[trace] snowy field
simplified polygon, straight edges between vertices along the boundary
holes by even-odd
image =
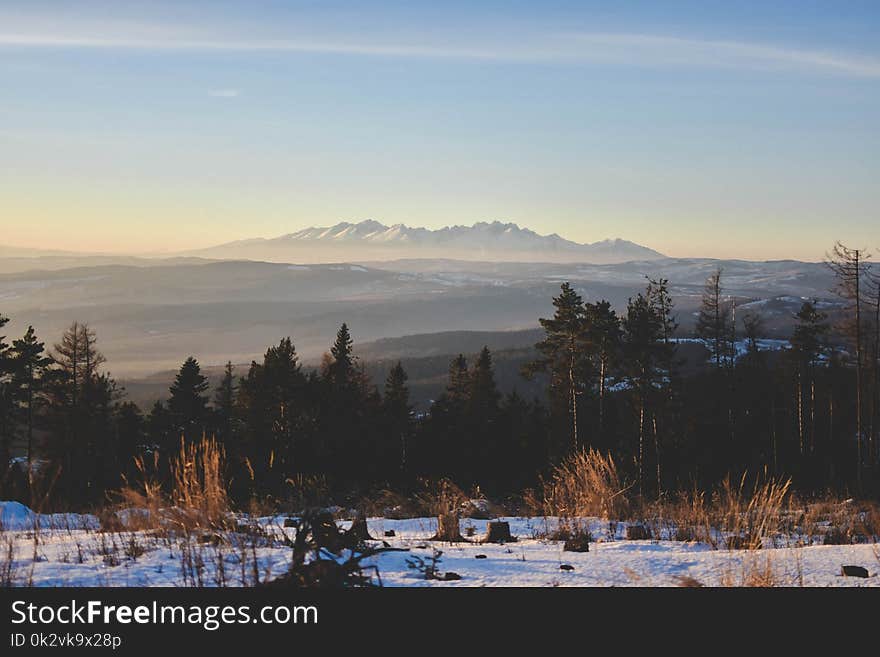
[[[371,535],[395,548],[407,549],[377,555],[365,563],[379,571],[373,582],[388,586],[679,586],[683,585],[740,586],[757,582],[779,586],[880,586],[880,549],[876,544],[795,546],[788,537],[765,540],[764,549],[754,551],[717,549],[703,543],[666,540],[625,540],[625,524],[584,518],[594,539],[586,553],[563,552],[563,543],[539,538],[556,524],[552,518],[505,518],[516,540],[505,544],[478,544],[488,521],[464,518],[461,522],[462,533],[475,535],[465,543],[442,543],[429,541],[437,526],[432,518],[397,520],[374,518],[367,521]],[[234,532],[183,539],[152,531],[100,531],[97,517],[85,515],[36,515],[20,504],[0,502],[0,584],[18,586],[240,586],[273,578],[286,571],[292,550],[283,543],[296,530],[284,527],[284,517],[256,519],[252,524],[261,528],[260,539]],[[437,550],[442,551],[436,564],[439,574],[454,572],[462,578],[454,581],[427,580],[411,563],[416,556],[429,563]],[[855,565],[867,568],[869,578],[842,576],[842,565]]]

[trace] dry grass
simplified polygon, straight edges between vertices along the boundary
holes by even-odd
[[[171,463],[172,483],[171,497],[178,520],[188,527],[217,527],[226,524],[230,511],[230,507],[224,474],[225,462],[225,450],[214,438],[204,438],[187,446],[182,439],[180,450]]]
[[[783,514],[791,483],[790,479],[784,480],[772,478],[765,480],[758,478],[750,491],[746,485],[746,475],[742,475],[738,485],[733,484],[729,476],[723,481],[720,488],[713,497],[713,511],[710,523],[724,534],[726,546],[730,549],[760,549],[765,538],[772,537],[782,530]]]
[[[122,529],[133,531],[164,528],[170,526],[188,531],[199,529],[224,527],[228,522],[231,510],[224,473],[225,467],[225,450],[214,438],[204,438],[188,445],[182,441],[178,453],[170,459],[171,484],[169,494],[165,493],[153,473],[158,472],[158,455],[148,464],[142,457],[135,460],[140,482],[133,484],[129,482],[116,494],[119,501],[115,508],[104,509],[100,515],[101,527],[106,531],[118,531]]]
[[[673,540],[687,542],[705,542],[717,548],[717,536],[712,530],[709,505],[707,502],[705,493],[694,487],[692,491],[680,493],[661,506],[662,511],[669,520],[670,530],[668,536]]]
[[[591,449],[572,455],[555,468],[549,481],[543,483],[543,498],[537,504],[544,515],[568,518],[587,516],[595,516],[607,519],[625,518],[630,506],[626,493],[630,487],[624,484],[612,457]]]

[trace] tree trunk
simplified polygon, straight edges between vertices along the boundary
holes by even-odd
[[[652,423],[656,462],[656,474],[657,494],[658,500],[662,495],[661,463],[661,461],[659,442],[657,427],[656,415],[652,415]]]
[[[642,402],[639,409],[639,445],[638,468],[639,490],[640,497],[643,497],[643,473],[644,439],[644,403]]]
[[[366,517],[360,513],[353,521],[348,533],[353,536],[362,541],[369,540],[376,540],[369,533]]]
[[[606,375],[606,362],[603,357],[600,362],[599,395],[598,422],[598,435],[600,444],[605,444],[601,442],[604,435],[604,409],[605,391],[606,383],[605,379]]]
[[[810,406],[809,411],[810,419],[809,436],[810,434],[809,445],[809,453],[812,455],[815,451],[815,380],[811,372],[810,385]]]
[[[804,437],[803,414],[803,396],[801,378],[801,374],[799,369],[796,376],[796,398],[797,406],[798,428],[799,447],[802,457],[804,454]]]
[[[579,445],[577,419],[577,415],[576,390],[574,376],[574,355],[573,350],[570,355],[569,374],[569,383],[570,403],[572,419],[572,435],[574,451],[578,451]]]
[[[856,326],[856,406],[857,438],[857,488],[860,493],[862,489],[862,401],[861,397],[862,385],[862,364],[861,341],[860,278],[860,252],[855,251],[855,282]]]
[[[431,540],[437,541],[456,542],[461,542],[465,539],[460,535],[459,521],[459,517],[457,513],[442,513],[438,515],[438,525],[437,532]]]
[[[515,540],[510,531],[509,522],[499,521],[488,522],[487,528],[487,532],[485,536],[480,542],[483,543],[501,543],[512,542]]]

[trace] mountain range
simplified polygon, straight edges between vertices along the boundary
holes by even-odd
[[[352,262],[382,261],[409,258],[440,258],[487,261],[558,262],[603,264],[662,259],[664,255],[650,248],[623,239],[609,239],[592,243],[579,243],[562,238],[558,234],[542,235],[514,223],[492,222],[479,222],[471,226],[452,226],[435,230],[398,224],[388,226],[373,220],[366,220],[356,223],[342,222],[330,227],[312,227],[277,237],[240,240],[188,253],[207,258],[262,260],[266,261],[310,263],[347,261]]]

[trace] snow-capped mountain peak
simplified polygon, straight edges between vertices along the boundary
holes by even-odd
[[[303,261],[302,254],[308,252],[308,261],[320,256],[324,261],[339,260],[374,260],[421,257],[480,260],[587,262],[602,263],[657,259],[665,256],[649,248],[621,239],[606,239],[598,242],[583,244],[568,240],[556,234],[542,235],[511,222],[481,221],[470,226],[456,225],[435,229],[413,227],[400,223],[389,226],[368,218],[356,223],[344,221],[328,227],[310,227],[272,239],[240,241],[208,249],[204,253],[217,255],[234,253],[236,257],[247,257],[242,251],[254,252],[250,257],[269,259],[285,258],[294,261]]]

